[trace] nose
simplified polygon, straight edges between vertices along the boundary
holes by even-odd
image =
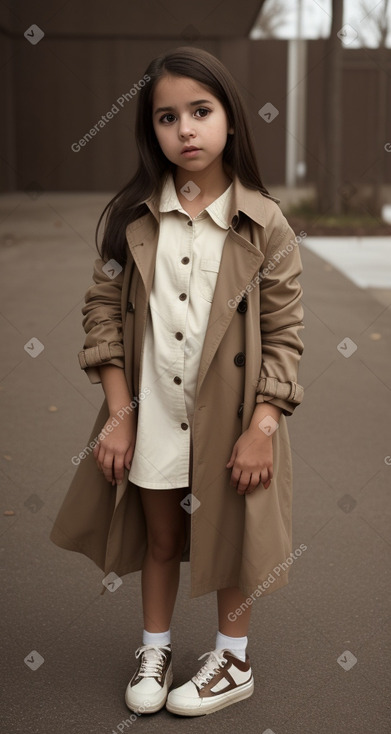
[[[194,127],[192,123],[192,118],[187,115],[185,115],[180,118],[179,128],[178,129],[178,133],[181,138],[194,137],[195,133]]]

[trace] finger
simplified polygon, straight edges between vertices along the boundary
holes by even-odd
[[[237,488],[238,495],[239,494],[244,494],[249,486],[251,482],[251,479],[252,475],[247,472],[242,472],[240,478]]]
[[[251,475],[251,481],[246,491],[246,493],[250,493],[254,491],[260,484],[261,480],[260,476],[258,472],[256,472]]]
[[[123,481],[124,473],[124,459],[123,455],[116,455],[114,458],[114,475],[116,483],[120,483]]]
[[[128,449],[128,450],[125,455],[124,464],[129,471],[130,469],[130,468],[134,453],[134,445]]]
[[[230,457],[229,461],[226,466],[228,468],[232,467],[234,463],[236,456],[237,450],[236,452],[235,446]]]
[[[241,470],[234,466],[234,467],[231,474],[231,483],[233,487],[237,488],[238,482],[240,481],[241,471]]]
[[[95,457],[96,463],[99,470],[102,471],[102,464],[104,457],[104,452],[102,446],[99,444],[98,446],[94,448],[93,452]]]
[[[112,452],[106,451],[102,464],[102,468],[105,478],[111,483],[113,483],[113,462],[114,456]]]
[[[266,489],[270,486],[271,478],[268,469],[266,468],[261,471],[261,482],[265,489]]]

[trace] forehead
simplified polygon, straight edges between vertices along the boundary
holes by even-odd
[[[201,99],[207,99],[212,101],[218,105],[218,100],[207,87],[192,78],[169,75],[163,77],[156,83],[153,96],[153,102],[155,107],[160,106],[163,104],[174,107],[178,103],[186,104]]]

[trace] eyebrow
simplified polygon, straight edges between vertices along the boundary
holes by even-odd
[[[204,99],[200,99],[202,100],[197,100],[193,102],[190,102],[188,106],[195,106],[206,103],[212,105],[212,101]],[[176,109],[175,108],[171,106],[167,106],[165,107],[160,107],[156,109],[154,113],[155,115],[161,112],[166,111],[173,111]]]

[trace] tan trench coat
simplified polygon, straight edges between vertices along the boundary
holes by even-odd
[[[298,365],[304,347],[298,333],[303,327],[302,290],[296,278],[303,271],[299,248],[292,230],[275,200],[257,191],[246,189],[234,175],[232,210],[201,358],[196,393],[190,471],[190,490],[201,504],[191,513],[184,512],[187,532],[182,561],[190,561],[191,578],[190,597],[196,597],[220,588],[239,586],[245,595],[265,595],[288,583],[288,558],[292,550],[291,522],[292,470],[290,446],[286,418],[303,399],[303,388],[297,383]],[[145,204],[146,214],[127,226],[126,232],[129,254],[125,268],[113,280],[102,272],[103,260],[95,260],[94,283],[86,292],[83,325],[87,335],[78,360],[92,383],[100,382],[98,365],[111,364],[123,367],[131,396],[140,396],[140,369],[149,298],[153,280],[158,238],[158,198],[153,196]],[[58,513],[49,538],[60,547],[80,552],[92,559],[105,574],[114,571],[120,576],[140,570],[146,548],[146,527],[138,488],[128,480],[126,469],[123,482],[114,489],[98,469],[91,449],[80,462]],[[273,434],[273,479],[267,491],[260,485],[252,493],[239,496],[230,483],[231,470],[226,468],[234,443],[249,424],[256,402],[268,401],[282,408],[279,427]],[[98,436],[109,416],[105,398],[86,445]],[[145,399],[153,400],[153,386],[151,392]]]

